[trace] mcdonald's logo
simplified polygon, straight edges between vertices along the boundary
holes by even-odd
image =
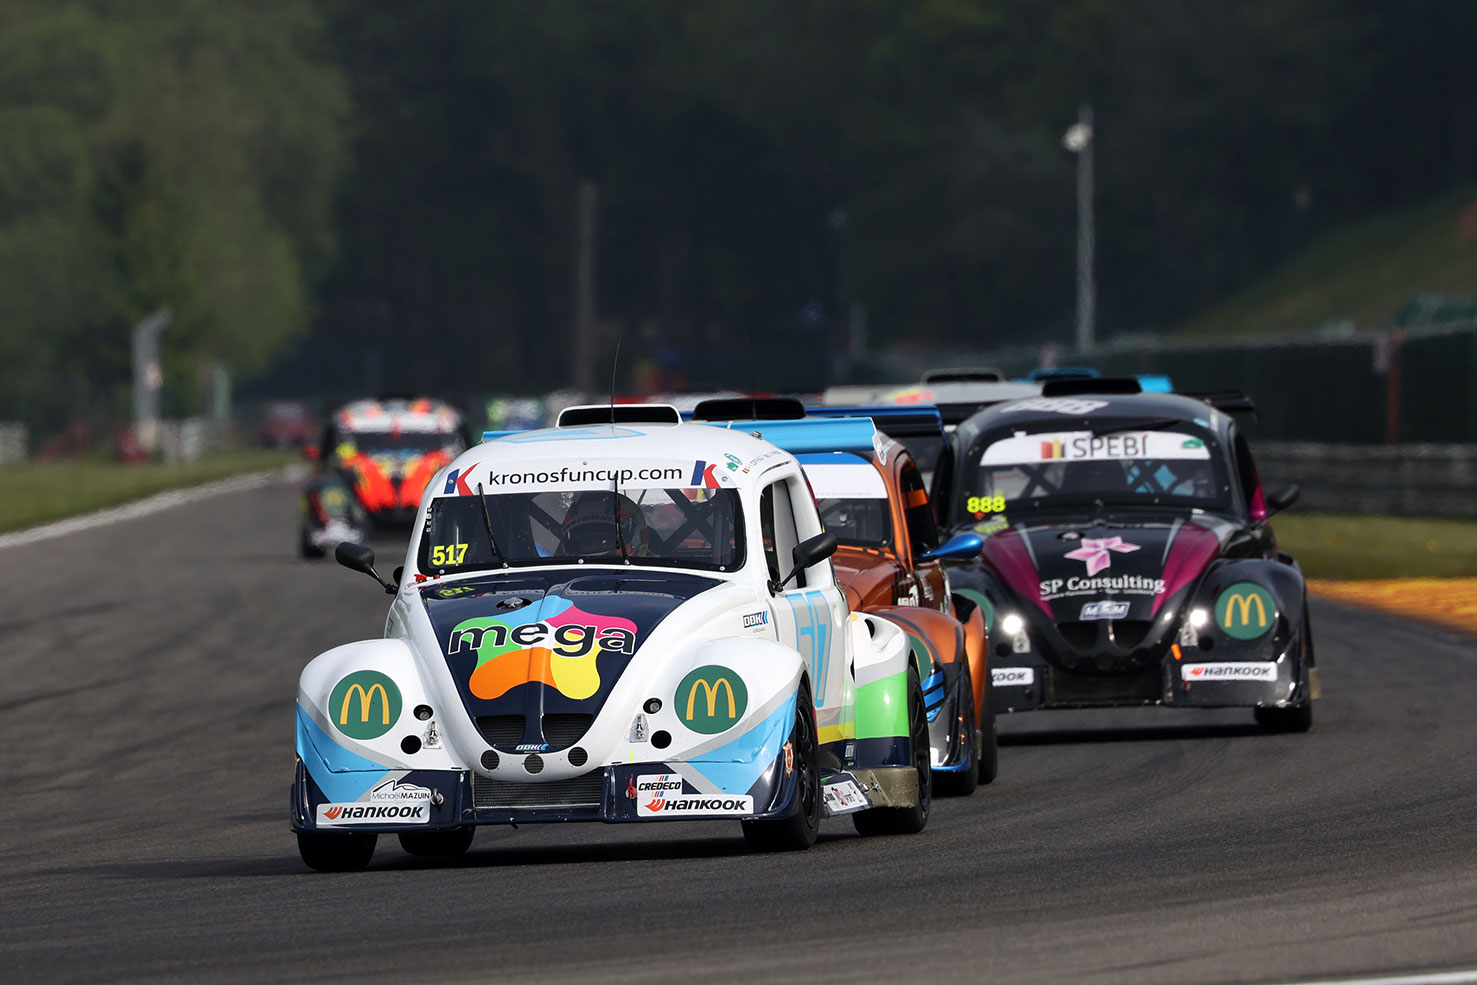
[[[701,734],[715,734],[726,730],[736,724],[747,710],[747,689],[741,677],[730,669],[716,665],[706,665],[692,671],[683,678],[676,691],[676,706],[686,727]]]
[[[376,738],[388,732],[399,717],[403,699],[393,680],[384,674],[372,671],[359,671],[350,674],[340,680],[331,693],[328,705],[328,712],[337,729],[345,735],[355,739],[369,739]]]
[[[1215,610],[1218,627],[1234,638],[1246,640],[1257,638],[1267,633],[1275,622],[1276,610],[1274,601],[1265,589],[1251,582],[1241,582],[1230,586],[1221,593],[1217,600]]]
[[[380,697],[383,716],[383,724],[390,725],[389,702],[388,696],[382,684],[374,683],[367,692],[362,686],[356,683],[350,687],[344,698],[338,721],[340,725],[348,724],[350,703],[357,694],[359,698],[360,722],[368,722],[373,702],[373,696],[377,693]]]

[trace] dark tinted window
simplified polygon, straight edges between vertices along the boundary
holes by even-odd
[[[732,570],[743,564],[742,519],[737,491],[684,487],[586,491],[556,491],[441,497],[433,500],[420,545],[418,567],[424,572],[469,570],[510,564],[569,563],[579,560]],[[494,551],[480,507],[484,501],[497,547]]]

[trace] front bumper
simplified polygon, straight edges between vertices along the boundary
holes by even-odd
[[[732,820],[782,818],[797,810],[797,777],[793,770],[786,771],[781,754],[746,794],[699,791],[678,764],[655,763],[611,765],[571,779],[541,782],[510,782],[490,779],[470,770],[395,771],[365,775],[366,790],[353,801],[333,801],[318,785],[299,759],[291,794],[290,819],[294,830],[375,831],[415,831],[488,824],[519,824],[546,821],[595,821],[609,823],[672,820]]]
[[[1147,705],[1206,708],[1241,707],[1283,707],[1300,704],[1315,695],[1309,668],[1301,657],[1290,650],[1271,662],[1240,659],[1210,660],[1199,654],[1179,659],[1167,655],[1160,665],[1129,673],[1077,673],[1052,664],[1035,654],[1013,654],[1008,658],[997,657],[992,669],[994,707],[997,714],[1051,708],[1085,708]]]

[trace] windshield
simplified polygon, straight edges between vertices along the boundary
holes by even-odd
[[[459,437],[453,433],[442,433],[427,431],[379,432],[341,432],[334,452],[342,459],[350,458],[358,452],[372,457],[390,455],[409,457],[443,449],[453,457],[462,450]]]
[[[1224,509],[1229,501],[1229,489],[1213,435],[1188,422],[1153,421],[1148,430],[1108,421],[1091,430],[1067,431],[1018,429],[986,435],[977,442],[971,454],[972,465],[961,470],[960,493],[953,508],[957,523],[998,526],[1000,518],[1013,511],[1075,505],[1099,500],[1106,505],[1173,506]]]
[[[823,529],[837,537],[838,543],[863,546],[882,547],[888,545],[893,538],[887,500],[863,499],[817,499]]]
[[[576,491],[552,491],[440,497],[433,500],[419,548],[418,569],[428,573],[446,573],[510,565],[565,564],[587,561],[685,567],[723,571],[735,570],[743,564],[742,519],[738,494],[735,490],[685,487]]]
[[[824,529],[835,536],[839,543],[864,546],[885,546],[893,540],[887,489],[883,476],[870,460],[848,453],[811,453],[798,456],[817,504]]]

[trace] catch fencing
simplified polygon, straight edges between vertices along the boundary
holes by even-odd
[[[1348,513],[1477,519],[1477,445],[1413,445],[1388,447],[1334,444],[1261,442],[1252,446],[1264,487],[1270,490],[1288,482],[1296,482],[1303,492],[1298,506],[1314,510]]]
[[[1088,352],[1027,347],[970,354],[927,355],[900,350],[885,355],[893,376],[918,374],[929,365],[993,365],[1018,378],[1047,360],[1061,366],[1089,366],[1106,375],[1167,374],[1180,392],[1240,388],[1254,398],[1260,421],[1245,425],[1253,440],[1383,445],[1429,444],[1477,444],[1477,322],[1454,325],[1357,333],[1344,329],[1292,337],[1197,341],[1157,336],[1117,339]]]

